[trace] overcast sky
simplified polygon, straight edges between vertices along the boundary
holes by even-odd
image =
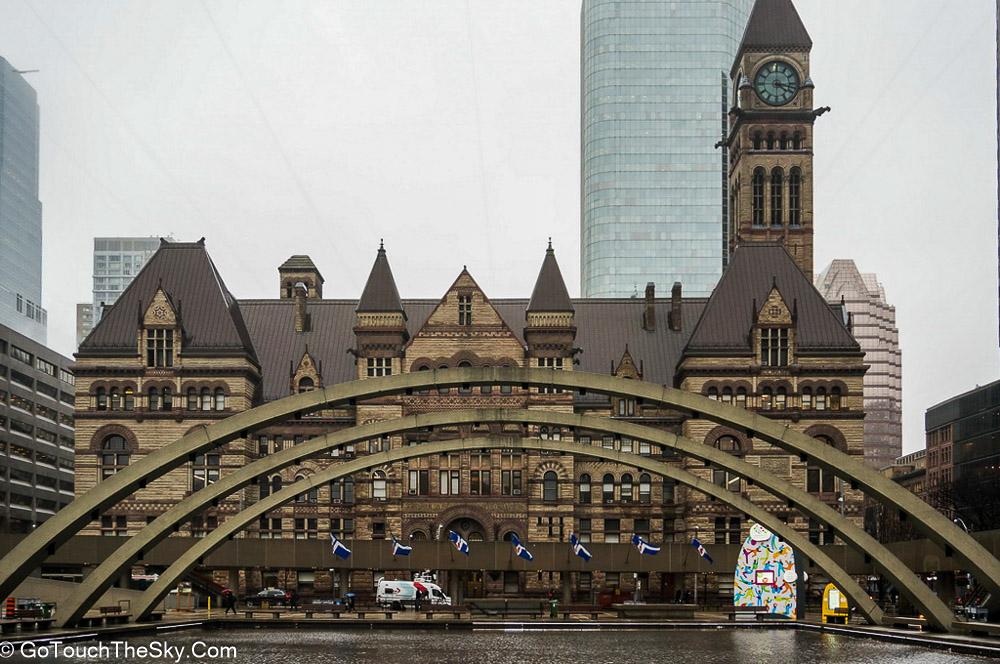
[[[44,207],[44,304],[49,312],[49,343],[67,355],[75,350],[75,302],[90,300],[92,238],[96,235],[167,235],[190,241],[203,236],[230,289],[240,298],[278,296],[276,267],[292,253],[309,253],[325,275],[327,297],[358,297],[382,236],[403,297],[440,297],[465,263],[487,293],[495,297],[528,295],[550,235],[572,294],[579,293],[579,0],[313,0],[160,0],[112,1],[0,0],[0,53],[17,68],[42,70],[29,76],[42,108],[41,197]],[[994,2],[988,0],[800,0],[796,3],[815,43],[812,64],[817,104],[834,108],[818,122],[815,141],[816,269],[836,258],[854,258],[863,271],[877,272],[896,308],[903,350],[905,451],[923,446],[923,412],[929,405],[998,377],[996,155]]]

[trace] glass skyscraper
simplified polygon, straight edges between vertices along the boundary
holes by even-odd
[[[728,79],[754,0],[583,0],[581,34],[581,134],[582,150],[581,290],[584,297],[628,296],[643,291],[647,282],[654,282],[659,292],[668,291],[676,280],[682,283],[686,295],[709,295],[720,277],[727,253],[726,161],[725,149],[715,147],[727,131],[727,113],[731,98]]]
[[[46,343],[47,314],[42,307],[42,207],[38,197],[39,189],[39,109],[35,90],[24,79],[4,58],[0,57],[0,323],[42,344]]]

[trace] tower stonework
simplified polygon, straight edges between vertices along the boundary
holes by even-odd
[[[791,0],[757,0],[731,72],[735,101],[729,113],[731,129],[726,142],[729,156],[729,199],[733,223],[728,243],[731,255],[737,246],[761,242],[782,243],[809,279],[813,277],[813,132],[815,119],[830,109],[814,110],[813,85],[810,75],[810,54],[812,42]]]

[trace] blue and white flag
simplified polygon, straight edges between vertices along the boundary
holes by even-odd
[[[469,555],[469,543],[460,535],[453,531],[449,531],[449,539],[454,545],[457,550],[465,555]]]
[[[533,559],[533,555],[523,546],[516,534],[512,534],[512,538],[511,541],[516,555],[525,560],[530,561]]]
[[[571,533],[570,537],[570,541],[574,554],[586,561],[590,561],[593,555],[587,550],[574,533]]]
[[[392,535],[392,556],[409,556],[413,550],[412,546],[407,546],[402,544]]]
[[[351,550],[346,547],[336,536],[331,533],[331,542],[333,555],[346,560],[351,554]]]
[[[660,547],[652,545],[636,534],[634,534],[632,538],[632,544],[636,546],[640,554],[645,555],[655,555],[659,553]]]
[[[713,560],[705,548],[702,544],[697,538],[693,538],[691,543],[698,551],[701,557],[705,559],[709,564],[713,564]]]

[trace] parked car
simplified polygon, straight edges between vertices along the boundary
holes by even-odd
[[[260,603],[266,602],[270,604],[276,604],[283,605],[287,603],[289,595],[286,591],[278,588],[269,587],[260,591],[254,596],[257,602]]]

